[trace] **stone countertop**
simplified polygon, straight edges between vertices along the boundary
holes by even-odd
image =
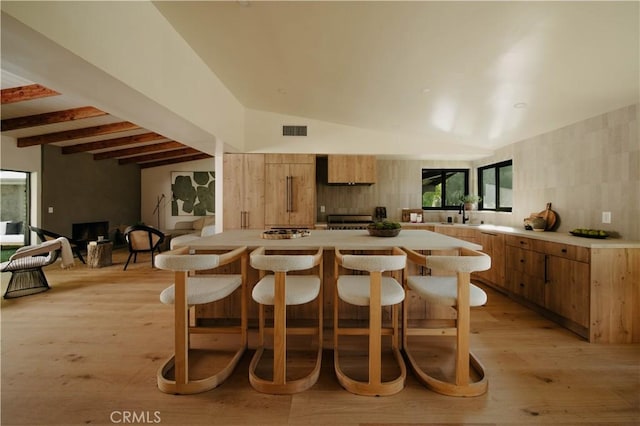
[[[466,224],[451,224],[439,222],[412,223],[408,222],[401,222],[402,227],[406,229],[408,228],[422,226],[430,226],[447,228],[476,229],[480,231],[498,233],[509,235],[518,236],[558,243],[566,244],[590,248],[640,248],[640,241],[634,241],[612,238],[600,239],[596,239],[573,236],[569,233],[559,232],[542,232],[530,231],[513,227],[484,224],[479,225],[475,224],[470,225]]]
[[[310,231],[308,236],[290,239],[269,240],[261,238],[262,230],[235,230],[227,231],[208,237],[202,237],[184,244],[193,249],[230,249],[242,246],[253,248],[261,246],[276,249],[286,249],[301,250],[316,249],[320,247],[327,248],[374,250],[386,250],[396,247],[403,247],[416,250],[424,249],[441,250],[448,250],[463,247],[479,250],[482,246],[428,230],[402,230],[397,237],[378,237],[370,236],[366,230],[315,230]]]

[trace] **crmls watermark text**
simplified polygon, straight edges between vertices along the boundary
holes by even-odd
[[[148,424],[161,423],[160,411],[141,411],[121,410],[111,411],[110,418],[111,422],[115,424]]]

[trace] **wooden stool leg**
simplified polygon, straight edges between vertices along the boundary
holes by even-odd
[[[175,273],[175,368],[175,379],[177,390],[180,391],[180,385],[185,385],[188,381],[188,328],[186,286],[187,272],[180,271]]]
[[[241,290],[241,345],[246,349],[248,342],[248,301],[247,280],[244,278],[247,276],[247,272],[248,254],[244,253],[241,258],[241,276],[243,277],[242,281]]]
[[[470,285],[469,287],[470,274],[466,273],[458,272],[458,284],[457,288],[458,292],[457,320],[456,355],[456,384],[459,386],[465,386],[469,384],[469,345],[470,323],[470,307],[469,303],[470,297]]]
[[[369,331],[369,384],[381,384],[381,272],[371,272],[370,294]]]
[[[284,384],[286,380],[286,311],[285,288],[285,274],[282,272],[276,272],[275,275],[274,332],[273,379],[275,384]]]
[[[337,282],[336,282],[333,289],[334,298],[333,305],[333,327],[334,325],[333,333],[333,337],[334,357],[338,357],[338,347],[339,325],[338,317],[339,313],[339,297],[338,293]],[[338,267],[337,262],[334,266],[334,277],[338,277]]]

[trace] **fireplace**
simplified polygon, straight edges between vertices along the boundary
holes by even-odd
[[[72,224],[72,239],[81,242],[96,241],[98,238],[98,236],[103,236],[108,239],[109,237],[109,221],[103,221],[100,222],[76,223]]]

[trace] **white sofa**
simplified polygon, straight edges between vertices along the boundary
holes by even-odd
[[[0,221],[0,246],[23,246],[25,238],[24,233],[21,225],[21,232],[17,234],[7,234],[7,226],[11,223],[16,223],[12,221]]]
[[[168,230],[165,232],[171,235],[170,245],[170,249],[173,249],[176,245],[185,243],[203,237],[213,235],[215,234],[215,216],[205,216],[193,221],[182,221],[176,223],[174,229]]]

